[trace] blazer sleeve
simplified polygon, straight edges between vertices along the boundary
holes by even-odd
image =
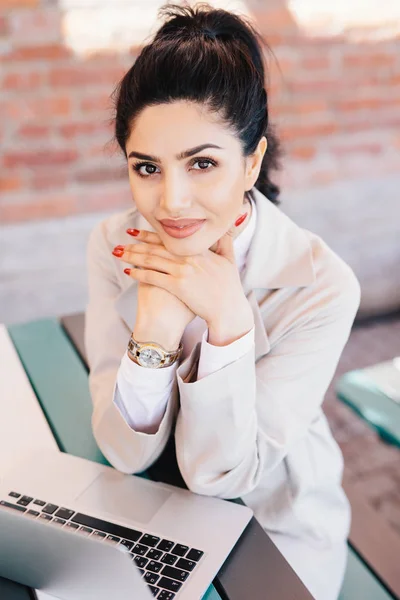
[[[299,439],[307,434],[307,430],[319,410],[350,332],[360,300],[360,285],[353,274],[333,293],[316,294],[311,307],[307,311],[307,318],[280,337],[271,347],[270,352],[255,363],[254,344],[242,357],[200,380],[187,379],[187,369],[182,364],[177,371],[181,407],[175,430],[177,460],[183,479],[190,490],[196,493],[230,499],[241,497],[255,489],[263,476],[272,471]]]
[[[197,381],[224,367],[230,363],[237,360],[249,351],[254,344],[255,328],[253,324],[252,329],[240,338],[225,346],[214,346],[208,342],[208,338],[209,330],[207,329],[203,332],[197,375]]]
[[[116,402],[118,372],[125,353],[131,332],[116,310],[115,301],[121,290],[113,270],[111,248],[108,241],[104,221],[101,221],[92,231],[89,237],[87,247],[88,300],[85,312],[85,322],[84,341],[89,367],[89,386],[93,408],[92,417],[92,426],[93,434],[100,449],[111,465],[122,472],[133,474],[147,469],[160,455],[165,447],[175,422],[178,408],[178,391],[176,377],[161,389],[159,379],[165,375],[159,371],[148,372],[147,390],[168,395],[165,412],[159,425],[154,433],[135,431],[126,421]]]
[[[125,352],[118,371],[114,402],[131,428],[135,430],[150,433],[156,433],[162,420],[176,374],[177,363],[165,368],[154,371],[152,377],[156,378],[158,385],[149,385],[150,381],[148,370],[130,360],[127,352]],[[238,359],[249,349],[254,342],[254,325],[252,330],[239,339],[226,346],[217,347],[208,343],[208,329],[202,334],[201,347],[197,376],[198,380],[221,368],[230,362]]]

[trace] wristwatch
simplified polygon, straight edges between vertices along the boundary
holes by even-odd
[[[179,359],[183,349],[182,343],[180,343],[178,349],[173,351],[168,351],[158,344],[154,342],[137,342],[132,334],[128,344],[127,352],[130,359],[141,366],[149,368],[164,368],[170,366]]]

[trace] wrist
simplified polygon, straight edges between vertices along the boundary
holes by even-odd
[[[208,329],[208,343],[217,346],[226,346],[236,341],[251,331],[254,326],[254,317],[250,306],[248,304],[247,309],[241,312],[236,312],[236,316],[230,317],[224,316],[224,318],[216,320],[214,323],[209,324]]]
[[[140,325],[135,327],[132,333],[133,336],[136,341],[141,343],[148,342],[153,342],[158,344],[163,347],[167,351],[172,351],[177,350],[182,337],[178,338],[175,333],[161,330],[163,329],[147,326]]]

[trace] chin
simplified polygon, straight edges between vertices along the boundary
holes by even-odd
[[[203,241],[200,239],[196,241],[190,237],[180,239],[172,238],[166,234],[166,237],[163,241],[166,248],[168,250],[173,254],[177,256],[193,256],[204,253],[207,249],[211,249],[215,250],[217,246],[217,242],[213,241],[211,243],[205,239]]]

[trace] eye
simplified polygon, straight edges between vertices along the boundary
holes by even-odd
[[[198,158],[193,161],[192,160],[192,164],[198,163],[205,164],[210,164],[214,167],[217,163],[211,159],[207,158],[203,157],[205,158]],[[196,170],[200,170],[204,171],[207,170],[211,170],[211,168],[202,168],[202,167],[199,169],[194,169]]]
[[[132,165],[133,170],[137,172],[139,176],[146,178],[147,177],[153,174],[153,172],[149,173],[144,173],[139,170],[143,167],[150,167],[155,170],[156,166],[150,163],[140,162]]]
[[[133,170],[138,173],[140,177],[147,178],[155,173],[154,169],[152,172],[144,172],[140,170],[143,167],[147,168],[156,169],[157,167],[151,163],[139,162],[132,165]],[[201,158],[196,158],[192,160],[190,164],[193,165],[197,163],[202,164],[209,164],[212,166],[204,168],[202,167],[193,170],[203,171],[212,170],[212,167],[216,167],[218,163],[212,159],[208,157],[199,157]]]

